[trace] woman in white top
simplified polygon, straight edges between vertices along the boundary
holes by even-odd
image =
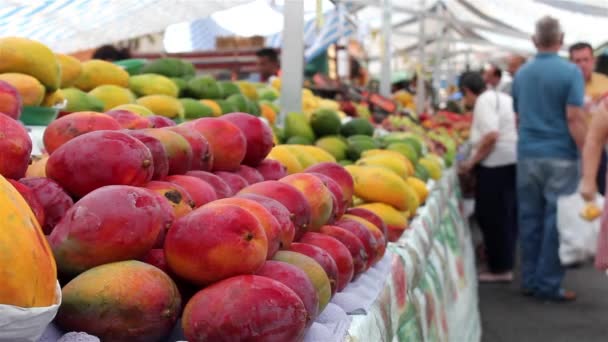
[[[476,178],[475,215],[482,232],[486,251],[488,271],[480,273],[479,280],[489,282],[512,281],[517,235],[516,184],[516,150],[517,142],[516,119],[513,110],[512,99],[509,95],[487,88],[480,73],[468,72],[461,77],[460,86],[466,105],[474,107],[470,139],[473,146],[472,156],[461,165],[461,171],[466,172],[474,170]]]

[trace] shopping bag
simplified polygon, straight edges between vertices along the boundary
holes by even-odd
[[[597,241],[597,251],[595,261],[595,267],[599,270],[603,270],[607,271],[608,276],[608,212],[604,209],[601,220],[601,226]]]
[[[600,219],[596,219],[591,221],[584,219],[581,215],[586,205],[586,203],[579,193],[559,197],[557,203],[557,226],[559,234],[559,257],[563,265],[570,265],[586,261],[595,256],[597,248],[597,240],[600,228]],[[596,197],[596,205],[603,209],[604,198],[599,193]]]

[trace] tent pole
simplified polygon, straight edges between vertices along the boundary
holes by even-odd
[[[381,69],[380,86],[380,94],[387,97],[391,95],[391,59],[392,55],[391,46],[391,32],[392,28],[391,17],[391,0],[383,0],[382,35],[383,41]]]
[[[304,21],[304,9],[303,0],[292,0],[285,2],[284,10],[283,14],[284,18],[284,27],[282,39],[281,64],[282,73],[281,78],[281,92],[280,96],[281,112],[278,123],[283,124],[287,112],[301,112],[302,108],[302,98],[301,98],[303,79],[304,48],[303,43]]]
[[[421,113],[425,111],[425,84],[424,75],[425,53],[426,35],[425,28],[425,24],[426,0],[420,0],[420,5],[421,9],[419,13],[419,35],[418,39],[419,57],[419,61],[417,71],[416,99],[416,104],[417,112]]]

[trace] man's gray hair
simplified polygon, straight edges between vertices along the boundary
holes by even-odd
[[[535,43],[541,47],[550,47],[560,43],[563,36],[561,26],[558,20],[550,16],[545,16],[536,22],[536,27],[534,37]]]

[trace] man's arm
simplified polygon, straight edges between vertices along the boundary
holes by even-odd
[[[604,110],[593,114],[590,126],[583,149],[582,158],[582,178],[580,191],[586,201],[592,201],[597,193],[597,186],[596,179],[601,156],[605,145],[608,139],[608,112]]]
[[[480,141],[476,147],[475,145],[475,151],[473,155],[468,159],[467,163],[467,167],[471,168],[481,161],[485,159],[493,150],[497,140],[499,136],[499,133],[495,131],[496,132],[491,132],[484,135]]]
[[[576,144],[579,150],[582,150],[585,143],[585,139],[586,129],[584,112],[581,107],[572,106],[568,105],[567,108],[567,118],[568,126],[570,133]]]

